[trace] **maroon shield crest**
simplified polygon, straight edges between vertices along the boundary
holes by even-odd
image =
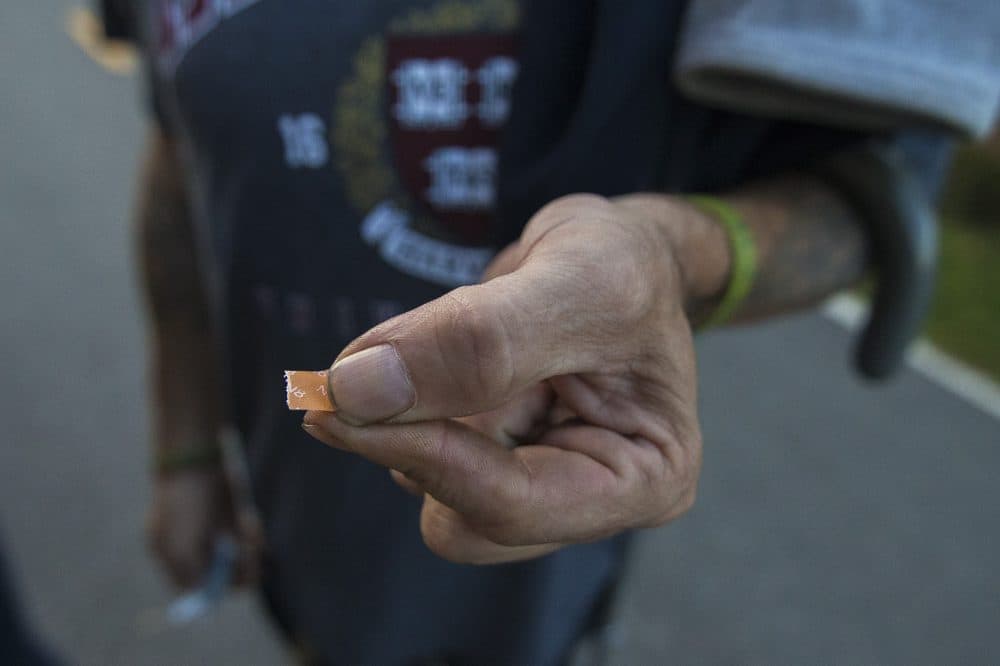
[[[396,171],[405,191],[422,211],[467,244],[480,243],[487,239],[496,197],[498,138],[510,111],[510,94],[517,72],[515,36],[510,34],[466,34],[425,36],[397,35],[388,37],[387,54],[388,114],[391,144]]]

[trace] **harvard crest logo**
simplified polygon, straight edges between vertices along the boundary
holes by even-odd
[[[461,239],[470,242],[481,242],[488,233],[489,216],[495,203],[498,134],[508,116],[510,92],[518,68],[513,58],[515,43],[512,35],[473,35],[444,37],[416,36],[390,36],[387,45],[387,71],[390,141],[398,174],[407,193],[445,227]]]
[[[349,198],[365,217],[361,230],[363,239],[397,270],[449,287],[476,282],[496,250],[483,246],[490,234],[496,197],[497,149],[500,132],[509,115],[511,90],[517,75],[516,42],[517,3],[513,0],[490,0],[483,2],[444,2],[425,12],[417,12],[391,25],[387,35],[368,39],[355,59],[355,75],[339,89],[332,140]]]

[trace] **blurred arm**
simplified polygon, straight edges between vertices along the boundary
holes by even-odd
[[[192,449],[214,444],[220,422],[220,385],[211,317],[196,250],[194,223],[181,169],[173,142],[155,129],[150,133],[138,200],[137,218],[140,271],[146,294],[152,334],[152,368],[157,447],[164,448]]]

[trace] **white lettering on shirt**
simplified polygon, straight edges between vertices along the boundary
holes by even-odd
[[[461,126],[469,116],[469,106],[465,101],[464,90],[469,77],[468,71],[462,63],[453,59],[444,58],[436,60],[416,59],[404,61],[391,76],[399,91],[398,103],[394,107],[395,116],[403,128],[426,129],[455,128]]]
[[[388,264],[405,273],[448,287],[455,287],[478,282],[485,268],[495,254],[495,249],[488,247],[464,247],[429,238],[410,228],[408,213],[387,201],[378,205],[362,223],[361,232],[362,238],[376,249],[380,255]]]
[[[320,117],[310,112],[298,115],[284,114],[278,118],[278,129],[284,143],[285,157],[286,164],[292,168],[320,168],[327,163],[329,156],[329,150],[326,138],[326,125]]]
[[[456,210],[488,210],[494,205],[497,161],[496,150],[489,148],[442,147],[436,150],[425,160],[424,165],[431,175],[431,186],[426,193],[428,201],[441,209]]]
[[[518,64],[514,59],[504,56],[496,56],[486,61],[477,72],[477,77],[481,90],[481,100],[478,105],[478,112],[481,122],[488,127],[498,127],[505,123],[509,115],[511,105],[510,101],[512,88],[518,73]]]

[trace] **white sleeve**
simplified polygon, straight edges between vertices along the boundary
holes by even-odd
[[[992,128],[1000,108],[1000,2],[951,2],[947,0],[825,0],[816,3],[797,0],[691,0],[674,67],[678,87],[696,101],[746,112],[861,129],[887,129],[918,126],[942,129],[965,136],[982,136]]]

